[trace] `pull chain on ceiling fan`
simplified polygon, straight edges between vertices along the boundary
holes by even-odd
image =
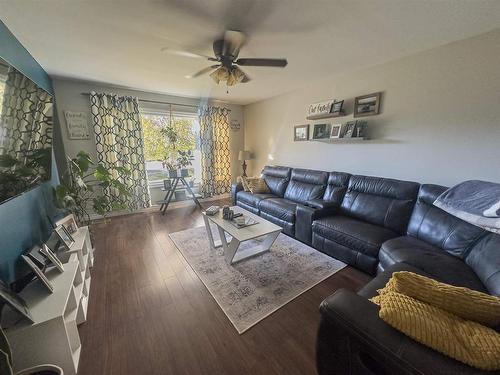
[[[215,57],[206,56],[185,51],[174,50],[166,48],[163,51],[181,56],[203,58],[217,63],[186,77],[187,78],[196,78],[205,74],[211,71],[210,76],[216,83],[225,82],[229,87],[241,83],[245,83],[251,80],[249,76],[239,67],[246,66],[271,67],[284,68],[287,64],[287,59],[263,58],[238,58],[239,53],[245,42],[246,38],[242,32],[230,30],[226,30],[222,39],[218,39],[213,42],[213,50]]]

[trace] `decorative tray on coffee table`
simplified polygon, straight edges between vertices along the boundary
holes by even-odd
[[[234,226],[239,229],[253,225],[258,224],[259,222],[250,217],[243,215],[244,216],[239,216],[245,218],[245,220],[244,224],[241,224],[241,225],[236,222],[235,219],[230,220],[230,223]]]

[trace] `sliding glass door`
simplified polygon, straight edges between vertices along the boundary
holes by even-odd
[[[192,186],[194,191],[197,192],[201,178],[201,156],[199,144],[199,127],[198,118],[195,113],[148,111],[141,112],[146,167],[152,203],[156,204],[164,198],[166,192],[161,190],[164,186],[168,186],[170,177],[176,175],[186,176],[186,181]],[[186,199],[186,191],[180,187],[175,191],[174,200],[181,200]]]

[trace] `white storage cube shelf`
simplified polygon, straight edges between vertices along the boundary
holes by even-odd
[[[7,306],[3,308],[1,325],[4,329],[12,349],[14,366],[16,371],[42,364],[52,364],[60,366],[64,370],[64,374],[72,375],[77,373],[81,349],[81,344],[77,325],[86,321],[88,301],[91,281],[90,269],[93,264],[94,256],[88,227],[81,227],[73,236],[75,242],[68,251],[62,253],[65,272],[61,273],[54,267],[48,270],[46,275],[55,290],[51,294],[39,280],[35,280],[26,287],[20,294],[29,308],[34,322],[32,324]]]

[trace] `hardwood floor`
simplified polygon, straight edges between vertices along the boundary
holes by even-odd
[[[358,289],[371,278],[349,266],[300,296],[240,336],[230,322],[169,238],[167,234],[203,224],[200,210],[194,206],[170,210],[164,217],[156,213],[136,214],[114,218],[108,223],[94,226],[95,264],[93,269],[87,322],[79,327],[83,343],[78,375],[119,374],[190,374],[315,374],[315,337],[319,317],[318,306],[323,299],[339,288]],[[222,201],[211,204],[228,204]]]

